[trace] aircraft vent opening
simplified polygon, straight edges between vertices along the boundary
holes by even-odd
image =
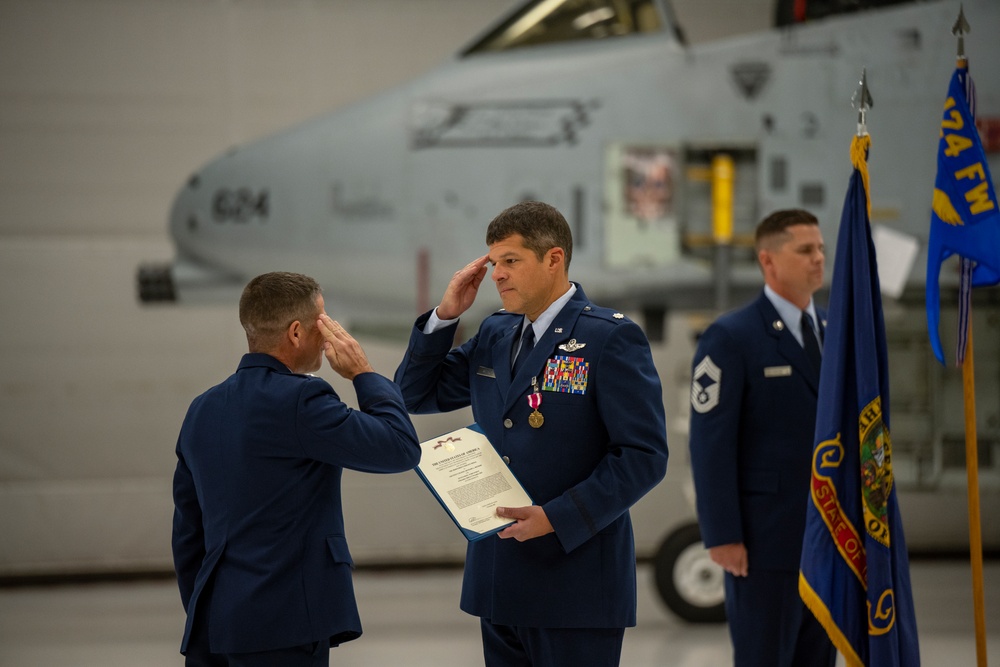
[[[772,156],[770,164],[770,188],[772,192],[779,193],[786,191],[788,184],[788,163],[785,156]]]
[[[825,199],[825,192],[823,183],[802,183],[800,187],[799,197],[802,208],[823,207]]]
[[[137,283],[139,300],[143,303],[154,303],[173,302],[177,300],[170,264],[146,264],[139,267],[137,273]]]

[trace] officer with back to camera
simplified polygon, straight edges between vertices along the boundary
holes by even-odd
[[[397,386],[374,372],[358,342],[326,315],[320,287],[311,277],[279,271],[255,277],[244,289],[238,310],[249,346],[234,375],[193,400],[178,437],[174,489],[173,555],[179,588],[187,619],[181,650],[189,667],[327,667],[331,647],[361,636],[361,627],[352,584],[353,564],[346,539],[340,488],[343,468],[376,473],[402,472],[417,466],[420,447]],[[349,408],[325,380],[307,374],[319,369],[325,356],[332,369],[353,383],[360,409]]]

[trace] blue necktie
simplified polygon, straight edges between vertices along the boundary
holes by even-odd
[[[803,310],[801,319],[803,346],[809,360],[818,374],[820,370],[822,358],[812,318]]]
[[[533,326],[529,324],[523,333],[521,339],[521,345],[513,364],[512,371],[512,377],[515,377],[526,359],[529,355],[534,346],[535,340],[535,336]]]

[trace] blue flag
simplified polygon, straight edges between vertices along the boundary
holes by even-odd
[[[866,159],[869,137],[856,137],[852,146],[853,171],[843,210],[837,244],[821,374],[809,503],[800,569],[799,588],[801,597],[823,626],[849,667],[918,667],[919,650],[909,573],[908,559],[893,479],[889,410],[889,388],[885,331],[875,253],[870,233]]]
[[[971,286],[985,286],[1000,283],[1000,212],[986,157],[975,124],[975,93],[965,60],[961,60],[952,77],[944,107],[938,153],[938,168],[933,196],[926,279],[926,304],[930,343],[939,362],[944,363],[939,333],[940,269],[943,261],[954,253],[975,263],[971,276]],[[960,326],[960,344],[965,332]]]

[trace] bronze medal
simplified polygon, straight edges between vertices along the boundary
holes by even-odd
[[[544,422],[544,418],[538,409],[542,402],[542,396],[538,389],[538,382],[537,377],[532,377],[532,384],[533,392],[527,396],[529,407],[533,410],[528,419],[529,425],[534,428],[540,428]]]

